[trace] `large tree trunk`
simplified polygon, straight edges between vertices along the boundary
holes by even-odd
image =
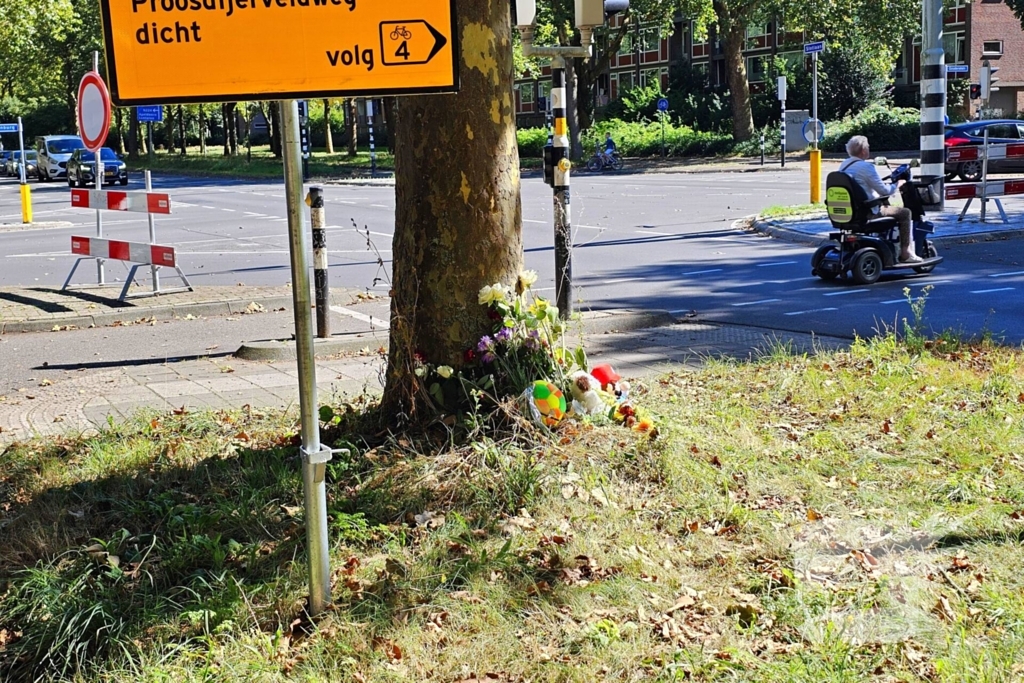
[[[485,307],[477,304],[478,291],[486,284],[515,282],[523,260],[519,171],[512,93],[512,40],[508,5],[488,0],[463,0],[459,3],[460,61],[461,88],[459,94],[402,98],[398,106],[396,126],[396,215],[393,248],[393,291],[387,380],[382,402],[383,413],[399,424],[427,417],[425,392],[414,372],[414,354],[420,354],[429,363],[462,367],[465,352],[494,327]]]
[[[714,7],[718,17],[731,101],[733,135],[736,142],[750,139],[753,134],[753,125],[749,87],[743,53],[747,21],[744,14],[737,12],[731,13],[729,7],[721,0],[715,0]]]
[[[393,156],[395,152],[395,125],[397,105],[397,98],[393,97],[389,97],[381,99],[381,107],[387,139],[387,146],[389,153]]]
[[[282,154],[281,135],[281,124],[280,109],[278,103],[275,101],[269,103],[269,116],[268,123],[269,127],[270,147],[273,154],[276,158],[281,158]]]
[[[346,122],[348,129],[348,148],[347,153],[349,157],[356,157],[358,150],[358,110],[355,98],[349,98],[346,102]]]
[[[131,160],[137,160],[139,157],[139,148],[140,126],[138,120],[137,107],[130,107],[129,132],[127,143],[128,158]]]
[[[183,107],[179,104],[177,108],[178,124],[178,129],[180,144],[180,154],[183,156],[187,155],[187,142],[185,132],[185,120]]]
[[[332,136],[330,115],[331,111],[330,99],[323,99],[324,113],[324,122],[326,146],[326,150],[328,154],[334,154],[334,146]]]

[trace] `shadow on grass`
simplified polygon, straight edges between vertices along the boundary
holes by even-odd
[[[212,412],[183,415],[147,415],[89,438],[37,441],[14,445],[0,455],[0,525],[4,538],[0,558],[0,630],[10,641],[0,648],[0,670],[10,683],[93,673],[158,642],[203,649],[205,638],[241,623],[271,634],[292,627],[303,612],[307,586],[301,476],[291,420]],[[429,462],[429,456],[376,454],[374,450],[331,465],[328,474],[330,541],[335,554],[387,543],[436,542],[411,518],[414,511],[443,509],[456,521],[438,534],[453,540],[418,562],[415,573],[386,563],[374,580],[352,587],[336,574],[338,612],[372,618],[385,629],[428,592],[465,584],[475,575],[519,564],[522,558],[481,549],[499,517],[486,511],[487,483],[466,488],[456,480],[433,484],[402,465],[406,458]],[[519,505],[530,491],[512,491],[505,504]],[[526,582],[553,582],[551,566]],[[422,567],[445,567],[439,573]]]

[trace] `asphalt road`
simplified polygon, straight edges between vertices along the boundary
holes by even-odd
[[[887,278],[869,287],[823,282],[809,275],[811,248],[744,232],[735,222],[769,205],[805,203],[808,183],[802,171],[774,171],[750,173],[576,175],[573,179],[574,281],[579,308],[641,307],[667,309],[681,315],[694,311],[699,319],[839,336],[868,335],[911,315],[903,288],[916,297],[931,284],[923,322],[934,330],[953,329],[970,336],[987,332],[1013,343],[1024,341],[1024,319],[1018,297],[1024,289],[1024,242],[1019,239],[954,246],[941,251],[946,260],[931,275]],[[176,246],[181,264],[194,284],[282,284],[289,279],[283,183],[163,177],[154,179],[155,188],[171,192],[174,214],[157,220],[158,241]],[[387,291],[394,219],[394,190],[390,187],[329,185],[325,188],[331,282],[338,285]],[[0,232],[0,285],[60,285],[74,261],[69,252],[69,235],[94,233],[94,212],[70,208],[67,186],[33,184],[36,220],[71,220],[74,228]],[[526,266],[540,272],[539,290],[553,292],[553,257],[550,190],[535,176],[522,180]],[[105,214],[105,235],[118,239],[145,240],[146,218],[109,212]],[[19,216],[17,185],[0,180],[0,222]],[[124,277],[126,267],[110,264],[111,277]],[[1007,200],[1007,211],[1018,214],[1024,205]],[[383,270],[377,265],[377,253],[385,260]]]

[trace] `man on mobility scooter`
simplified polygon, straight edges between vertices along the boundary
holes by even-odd
[[[932,183],[912,181],[909,165],[901,165],[890,174],[891,184],[885,183],[872,163],[867,161],[870,151],[867,139],[863,136],[854,136],[846,145],[850,155],[837,172],[830,173],[826,181],[826,204],[830,221],[839,232],[830,234],[829,238],[837,242],[820,247],[812,257],[812,273],[828,281],[849,273],[857,284],[871,284],[877,281],[885,270],[897,271],[911,269],[919,273],[928,273],[942,260],[926,237],[935,230],[933,225],[925,220],[921,193],[933,193]],[[899,191],[905,207],[888,206],[888,198]],[[893,236],[898,227],[899,241]],[[929,203],[935,203],[935,198],[929,196]]]

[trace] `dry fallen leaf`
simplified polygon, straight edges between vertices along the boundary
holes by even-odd
[[[818,521],[823,519],[823,515],[822,515],[813,508],[808,508],[807,510],[806,517],[808,521]]]

